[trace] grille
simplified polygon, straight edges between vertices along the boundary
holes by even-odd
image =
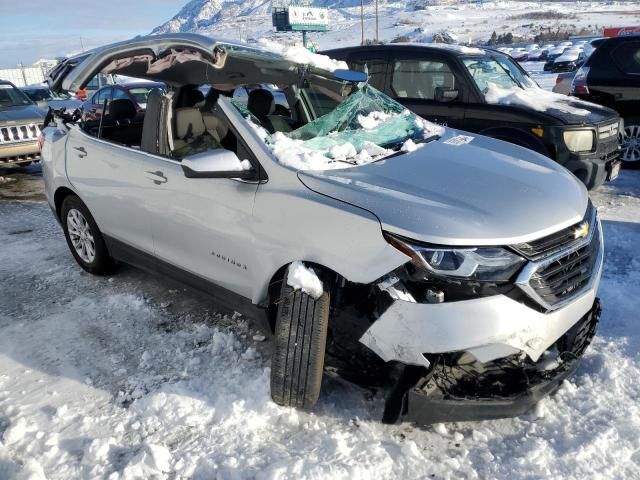
[[[612,137],[617,138],[618,134],[619,125],[616,121],[615,123],[611,123],[606,125],[602,125],[598,127],[598,135],[600,140],[604,140],[612,138]]]
[[[525,256],[531,259],[536,259],[547,256],[564,249],[571,247],[574,243],[578,243],[581,239],[577,239],[575,234],[577,226],[586,221],[592,223],[594,208],[590,202],[586,214],[582,221],[577,224],[571,226],[547,236],[533,241],[514,245],[513,248]]]
[[[529,283],[538,296],[546,303],[553,306],[578,294],[588,285],[593,273],[600,246],[599,232],[594,231],[591,242],[558,258],[549,264],[535,272],[531,277]],[[593,226],[597,228],[597,224]]]
[[[23,125],[19,125],[0,127],[0,145],[10,144],[31,141],[38,139],[40,132],[39,126],[34,124],[27,124]]]

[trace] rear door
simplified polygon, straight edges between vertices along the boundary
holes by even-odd
[[[67,175],[76,192],[88,207],[102,232],[106,235],[148,253],[152,253],[152,240],[149,225],[149,217],[145,204],[149,186],[148,182],[145,178],[143,168],[147,155],[140,151],[105,141],[87,134],[77,126],[73,126],[68,133],[69,137],[66,146],[66,165]]]
[[[416,49],[416,51],[390,51],[389,90],[393,98],[424,118],[438,124],[455,128],[464,128],[466,86],[457,69],[457,64],[445,55],[428,51],[423,51]],[[455,100],[447,102],[436,101],[436,89],[439,87],[454,89],[458,90],[458,95]]]

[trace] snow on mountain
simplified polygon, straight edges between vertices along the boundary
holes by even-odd
[[[267,0],[192,0],[183,7],[177,15],[167,22],[153,30],[152,34],[184,32],[192,32],[240,17],[250,17],[270,15],[271,1]],[[360,3],[355,0],[344,0],[340,1],[325,1],[315,2],[314,5],[332,7],[350,7]]]
[[[390,41],[401,36],[422,42],[440,32],[455,38],[462,43],[487,40],[493,31],[500,33],[512,32],[516,36],[532,37],[541,31],[577,31],[582,28],[596,32],[606,26],[627,25],[631,16],[640,15],[640,8],[637,1],[518,1],[514,0],[477,2],[432,0],[387,1],[379,0],[378,37],[381,41]],[[152,33],[194,32],[230,40],[252,41],[263,36],[291,42],[300,40],[300,33],[275,33],[271,21],[271,0],[192,0],[183,7],[174,18],[154,29]],[[318,0],[313,2],[314,6],[330,7],[330,31],[310,34],[310,39],[322,49],[346,45],[360,44],[361,39],[360,1],[356,0]],[[364,35],[367,40],[376,39],[375,1],[367,0],[364,5]]]
[[[267,14],[270,8],[271,1],[266,0],[192,0],[184,6],[176,16],[164,24],[154,29],[153,34],[184,32],[190,32],[211,26],[224,21],[232,20],[237,17],[261,15]]]

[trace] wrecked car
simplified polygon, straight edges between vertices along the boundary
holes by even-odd
[[[277,404],[310,410],[319,399],[324,372],[383,389],[387,396],[383,420],[427,423],[507,417],[523,413],[572,374],[594,334],[600,313],[597,291],[604,261],[601,223],[582,183],[555,162],[530,150],[482,136],[466,134],[425,121],[368,84],[366,73],[346,70],[346,64],[300,49],[262,41],[256,48],[191,34],[166,34],[109,45],[68,59],[49,80],[53,89],[76,92],[97,73],[116,73],[165,83],[167,90],[150,93],[141,123],[130,99],[115,99],[104,104],[109,123],[83,123],[81,112],[52,112],[41,144],[48,204],[61,224],[72,256],[83,269],[97,275],[111,273],[121,261],[176,279],[250,318],[272,335],[271,396]],[[244,85],[276,85],[286,96],[289,110],[276,113],[273,95],[269,89],[252,88],[245,103],[233,98],[233,92]]]

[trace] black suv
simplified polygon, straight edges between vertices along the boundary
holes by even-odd
[[[575,76],[572,85],[571,93],[575,96],[616,110],[624,120],[624,131],[622,137],[622,159],[626,162],[632,162],[636,166],[640,166],[640,35],[610,38],[602,42]]]
[[[478,133],[513,143],[534,150],[553,159],[571,171],[591,189],[616,176],[619,170],[619,151],[618,134],[620,119],[616,112],[606,108],[542,90],[512,58],[498,51],[440,44],[390,44],[373,46],[345,48],[322,52],[334,58],[345,60],[353,70],[368,70],[370,84],[428,120],[451,127]]]

